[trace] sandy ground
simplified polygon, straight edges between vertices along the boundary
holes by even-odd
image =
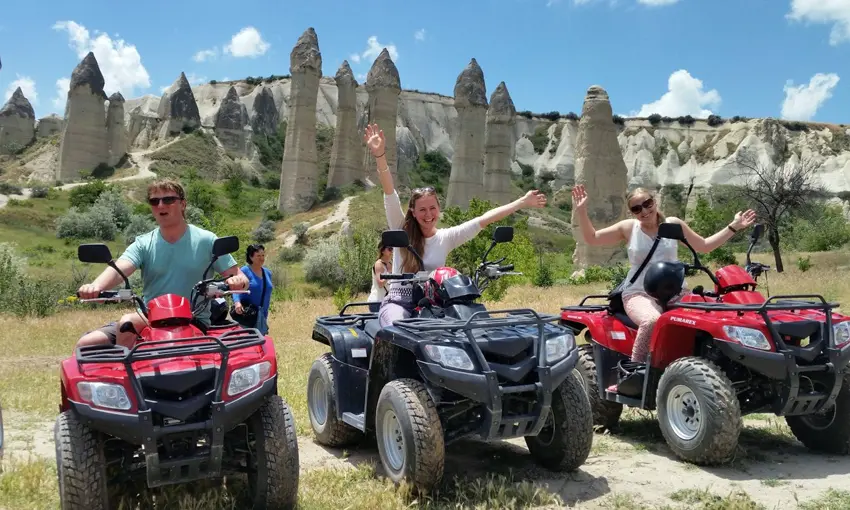
[[[639,441],[624,434],[616,436],[597,434],[594,438],[595,448],[583,466],[575,473],[558,475],[535,466],[522,439],[490,444],[471,441],[460,442],[448,449],[446,477],[457,474],[512,473],[515,479],[532,480],[543,489],[558,494],[568,506],[582,509],[611,508],[609,497],[615,495],[641,503],[660,506],[671,504],[670,494],[683,489],[709,490],[721,497],[736,491],[745,491],[756,501],[771,509],[796,508],[795,500],[803,502],[817,498],[830,488],[844,489],[850,485],[850,457],[834,457],[810,453],[797,442],[765,449],[761,444],[756,455],[743,454],[748,458],[725,467],[703,468],[677,461],[662,441]],[[54,459],[53,422],[10,410],[4,412],[7,442],[5,457],[26,458],[32,456]],[[363,462],[380,464],[374,440],[367,440],[360,446],[343,451],[319,446],[310,436],[301,436],[298,441],[301,472],[318,468],[351,467]],[[760,428],[759,421],[748,422],[749,429]]]

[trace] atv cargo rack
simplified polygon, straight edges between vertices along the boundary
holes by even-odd
[[[221,364],[216,377],[216,385],[215,402],[221,401],[222,380],[225,375],[230,351],[261,345],[265,343],[264,335],[255,328],[245,328],[224,333],[219,338],[207,335],[185,338],[140,342],[131,349],[117,345],[97,345],[77,347],[76,358],[78,365],[97,363],[123,363],[137,399],[139,411],[145,411],[148,407],[140,384],[132,367],[132,362],[204,354],[222,354]],[[202,343],[185,344],[189,342],[196,342],[201,340],[209,340]]]
[[[585,305],[584,303],[589,299],[595,298],[600,299],[610,299],[610,295],[606,294],[600,294],[596,295],[588,295],[583,298],[578,305],[563,306],[559,309],[563,311],[582,312],[597,312],[609,310],[609,306],[601,304],[597,305]]]
[[[412,332],[463,331],[480,365],[489,392],[488,413],[492,416],[484,420],[484,437],[488,439],[539,434],[545,424],[551,404],[552,394],[555,385],[550,383],[553,377],[552,369],[565,362],[572,362],[571,358],[577,356],[576,351],[551,366],[546,365],[546,344],[544,338],[544,326],[560,319],[556,315],[540,314],[530,309],[508,309],[506,310],[486,310],[475,312],[468,320],[421,318],[400,319],[395,321],[392,326]],[[502,328],[516,326],[537,326],[538,332],[536,342],[538,383],[504,386],[500,384],[473,335],[474,330]],[[534,392],[539,396],[533,414],[518,416],[502,416],[502,397],[507,394],[525,393]],[[514,315],[513,316],[498,318],[480,316],[501,313]]]

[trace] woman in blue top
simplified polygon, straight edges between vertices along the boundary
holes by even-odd
[[[232,318],[246,327],[255,327],[264,335],[268,333],[268,327],[267,320],[273,286],[271,276],[271,271],[264,267],[265,255],[263,244],[253,244],[248,246],[246,253],[247,264],[240,269],[248,277],[250,294],[233,294],[234,305],[233,313],[237,315]],[[246,317],[241,317],[249,307],[254,310],[249,310],[250,316],[256,310],[256,321],[253,325]]]

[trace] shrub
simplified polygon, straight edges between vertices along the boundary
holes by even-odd
[[[662,118],[663,117],[659,114],[656,113],[652,114],[648,117],[648,121],[654,126],[661,122]]]
[[[305,278],[307,282],[314,282],[327,287],[335,288],[345,280],[345,275],[340,264],[340,242],[336,235],[320,240],[315,246],[307,250],[305,254],[303,263]]]
[[[292,232],[295,236],[295,242],[298,244],[305,245],[307,242],[307,232],[309,227],[307,223],[301,222],[293,226]]]
[[[298,262],[304,259],[305,253],[305,247],[298,245],[293,246],[281,248],[278,256],[278,260],[282,262]]]
[[[186,209],[186,219],[188,223],[207,229],[211,228],[211,223],[202,209],[196,206],[189,204]]]
[[[371,269],[376,259],[376,248],[379,236],[377,232],[370,230],[354,230],[352,237],[342,236],[340,251],[339,263],[345,276],[343,284],[353,293],[369,291],[371,284]]]
[[[124,200],[119,191],[113,189],[109,189],[100,194],[92,206],[102,208],[109,211],[118,229],[123,230],[130,222],[132,214],[132,210],[128,203]]]
[[[99,196],[110,188],[104,181],[98,179],[89,183],[72,188],[69,194],[69,204],[74,207],[84,209],[91,205],[93,205]]]
[[[801,272],[805,272],[809,270],[812,266],[811,260],[809,255],[804,258],[800,257],[797,258],[797,267]]]
[[[50,191],[48,187],[44,186],[37,186],[32,188],[31,193],[31,198],[47,198]]]
[[[709,126],[717,126],[722,125],[725,121],[718,115],[709,115],[707,122]]]
[[[265,243],[271,241],[275,238],[275,225],[273,221],[267,220],[262,220],[256,229],[251,234],[252,239],[259,243]]]
[[[554,283],[554,277],[550,265],[546,262],[544,260],[542,252],[538,252],[538,262],[537,271],[532,280],[532,282],[535,286],[542,287],[551,287]]]
[[[134,241],[137,236],[151,231],[156,228],[155,221],[148,215],[134,214],[123,232],[124,240],[125,244],[129,245]]]
[[[90,207],[87,211],[82,211],[75,207],[71,207],[66,214],[57,220],[57,238],[95,239],[106,241],[114,240],[118,232],[111,210],[102,205]]]
[[[9,183],[3,182],[5,183],[0,183],[0,194],[9,195],[22,195],[22,191],[21,187]]]

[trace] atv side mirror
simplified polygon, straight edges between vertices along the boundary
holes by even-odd
[[[503,243],[512,242],[514,234],[514,230],[512,226],[499,226],[494,230],[492,238],[495,243]]]
[[[673,223],[660,223],[658,231],[658,237],[667,239],[671,239],[683,241],[685,240],[683,230],[681,225]]]
[[[396,248],[407,248],[409,245],[409,238],[406,232],[400,228],[395,230],[386,230],[382,232],[382,242],[384,246]]]
[[[107,245],[99,243],[94,243],[92,244],[83,244],[78,246],[78,258],[81,262],[90,263],[108,263],[113,260],[111,253]]]
[[[764,228],[763,224],[755,224],[752,232],[750,236],[750,240],[754,243],[757,242],[763,232]]]
[[[239,247],[239,240],[237,236],[229,236],[225,237],[217,238],[214,242],[212,250],[213,254],[216,258],[238,251]]]

